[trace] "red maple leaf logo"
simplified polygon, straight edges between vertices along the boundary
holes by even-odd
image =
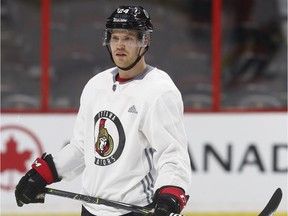
[[[11,136],[7,142],[6,145],[7,147],[5,152],[1,152],[1,172],[3,172],[7,170],[16,170],[22,173],[24,173],[28,170],[27,169],[25,166],[25,162],[31,158],[32,152],[30,151],[19,152],[17,149],[17,143],[13,137]]]

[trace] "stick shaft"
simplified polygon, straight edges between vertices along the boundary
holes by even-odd
[[[145,207],[142,207],[125,203],[113,201],[95,197],[90,196],[71,192],[56,189],[50,188],[45,188],[44,194],[48,194],[62,197],[69,198],[75,200],[82,201],[95,204],[104,205],[115,208],[125,210],[136,213],[149,214],[153,213],[153,210]]]

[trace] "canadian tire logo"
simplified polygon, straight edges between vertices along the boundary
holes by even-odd
[[[1,137],[1,190],[14,190],[16,185],[19,181],[22,176],[31,168],[31,165],[35,159],[43,154],[42,146],[39,140],[35,134],[30,130],[24,127],[16,125],[5,125],[0,127]]]

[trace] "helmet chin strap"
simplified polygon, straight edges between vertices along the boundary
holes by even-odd
[[[140,60],[148,50],[149,46],[146,46],[144,51],[141,55],[140,53],[141,49],[139,49],[139,53],[137,58],[132,64],[127,67],[121,67],[116,64],[113,58],[111,50],[109,46],[110,45],[106,45],[107,48],[111,58],[112,62],[120,69],[126,71],[132,69]]]

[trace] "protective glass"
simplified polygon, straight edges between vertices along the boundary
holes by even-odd
[[[103,46],[110,45],[116,46],[120,45],[134,47],[146,47],[150,42],[150,33],[148,32],[137,31],[133,30],[113,29],[107,29],[104,31],[103,40]]]

